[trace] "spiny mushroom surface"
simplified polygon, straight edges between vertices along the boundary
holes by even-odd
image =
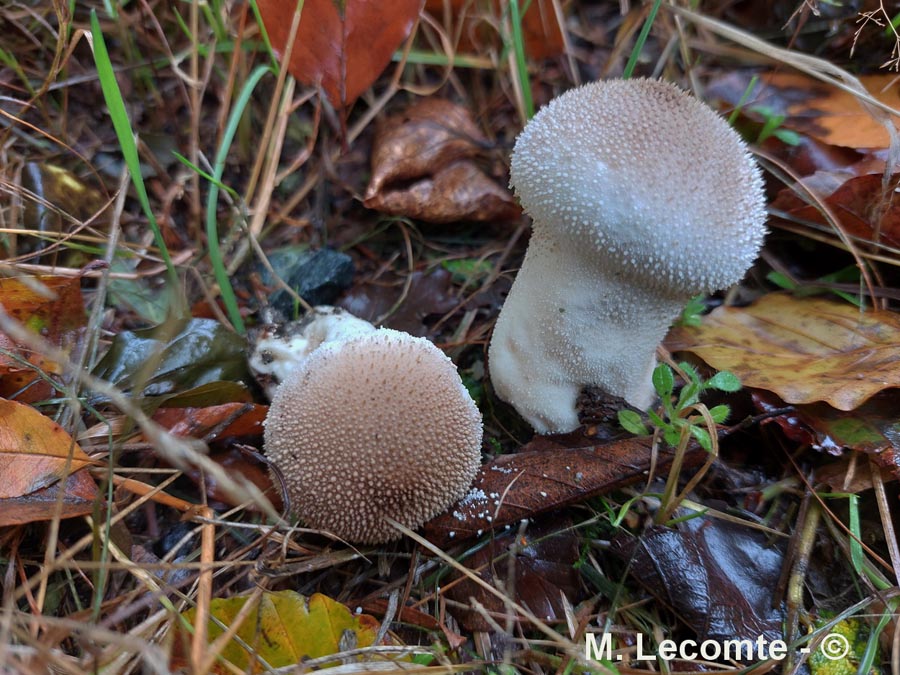
[[[309,526],[327,530],[346,540],[363,543],[379,543],[399,538],[400,534],[384,520],[386,516],[414,529],[464,496],[481,463],[482,418],[450,359],[428,340],[385,328],[339,341],[326,342],[313,351],[277,388],[265,424],[265,451],[283,473],[295,513]]]
[[[497,321],[489,351],[490,377],[497,395],[514,406],[538,433],[568,432],[578,427],[576,400],[582,386],[596,386],[644,410],[654,401],[651,374],[656,364],[655,350],[689,298],[737,283],[755,259],[765,235],[766,213],[761,173],[738,134],[713,109],[669,83],[640,79],[595,82],[570,91],[548,103],[518,136],[511,162],[511,184],[534,225],[525,259]]]

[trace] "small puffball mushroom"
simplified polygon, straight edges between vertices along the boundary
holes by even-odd
[[[277,388],[265,424],[265,451],[283,474],[295,514],[311,527],[327,530],[344,539],[361,543],[380,543],[399,538],[400,533],[384,520],[386,516],[414,529],[465,495],[481,463],[482,419],[451,360],[428,340],[385,328],[341,340],[326,342],[312,352]]]
[[[534,225],[525,259],[498,318],[489,351],[490,376],[497,396],[511,404],[540,433],[570,432],[579,426],[575,400],[583,386],[596,386],[645,410],[655,399],[650,376],[656,364],[655,350],[690,297],[738,283],[756,257],[765,235],[766,213],[761,173],[738,134],[708,106],[671,84],[647,79],[595,82],[570,91],[553,100],[535,116],[518,137],[511,160],[511,184]]]

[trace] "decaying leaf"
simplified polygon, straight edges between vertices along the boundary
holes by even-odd
[[[371,646],[377,634],[378,622],[368,615],[353,615],[347,607],[319,593],[307,598],[291,590],[263,593],[258,606],[250,614],[237,631],[237,636],[272,668],[281,668],[299,664],[306,660],[327,656],[349,649]],[[248,600],[246,596],[212,599],[209,612],[218,621],[210,621],[208,627],[210,643],[219,637],[232,622]],[[238,668],[239,672],[259,673],[265,670],[238,640],[231,640],[222,652],[222,657]],[[176,644],[181,645],[181,654],[188,654],[190,636],[180,630]],[[221,674],[234,672],[223,663],[218,662],[213,665],[212,673]],[[182,615],[192,625],[195,619],[196,610],[191,608]],[[173,656],[173,668],[185,665],[183,656]]]
[[[322,87],[333,105],[340,110],[348,108],[377,78],[388,64],[395,51],[411,32],[419,13],[420,0],[394,0],[388,3],[365,0],[305,0],[288,67],[294,77],[305,84]],[[278,52],[285,53],[295,10],[298,4],[295,0],[258,0],[258,7],[271,43]]]
[[[851,304],[817,297],[799,299],[785,293],[773,293],[763,297],[748,307],[720,307],[704,318],[699,327],[678,326],[671,331],[665,343],[671,351],[692,351],[717,370],[728,370],[737,375],[745,386],[769,390],[791,404],[825,401],[839,410],[853,410],[874,394],[887,388],[900,386],[900,316],[890,312],[863,312]]]
[[[0,307],[11,317],[55,346],[69,349],[77,343],[86,318],[80,287],[80,279],[67,277],[42,276],[42,277],[0,278]],[[53,389],[47,382],[40,380],[37,370],[50,375],[60,374],[62,370],[60,365],[35,352],[29,346],[19,344],[0,331],[0,396],[11,397],[26,403],[34,402],[52,396]]]
[[[144,396],[165,396],[218,381],[251,381],[246,364],[245,341],[216,321],[205,319],[191,319],[182,321],[173,321],[150,329],[138,331],[123,331],[116,335],[110,348],[95,368],[95,374],[113,383],[123,390],[131,390],[142,384]]]
[[[671,460],[671,452],[661,448],[653,453],[651,439],[641,437],[621,439],[604,445],[594,445],[578,431],[562,436],[538,436],[515,454],[497,456],[482,467],[467,495],[443,514],[425,524],[424,533],[429,540],[441,547],[488,532],[509,529],[509,525],[545,512],[555,510],[638,480],[645,480],[654,457],[656,472],[665,472]],[[685,468],[699,465],[708,456],[699,446],[691,445],[685,453],[684,464]]]
[[[277,512],[281,512],[284,507],[279,488],[273,483],[266,465],[261,461],[243,452],[241,446],[234,446],[225,451],[210,453],[210,460],[221,466],[230,477],[240,476],[242,480],[253,484],[267,497],[272,506]],[[213,476],[192,467],[185,471],[185,475],[206,492],[208,500],[234,507],[243,505],[248,511],[261,511],[260,507],[254,503],[247,504],[244,500],[237,498],[232,491],[223,487]]]
[[[890,144],[889,133],[882,123],[866,111],[854,95],[805,75],[780,71],[763,75],[751,95],[744,103],[744,107],[750,110],[761,107],[774,113],[785,115],[784,126],[833,145],[855,148],[887,148]],[[896,75],[865,75],[859,78],[868,93],[874,98],[896,110],[900,110],[900,90],[896,85]],[[737,105],[747,90],[750,74],[731,74],[726,78],[720,78],[711,89],[711,93]],[[894,126],[900,127],[895,117]]]
[[[0,399],[0,490],[0,499],[26,495],[56,482],[65,476],[68,464],[69,474],[91,463],[91,459],[63,428],[31,407],[14,401]]]
[[[781,639],[784,614],[778,598],[772,596],[778,585],[784,556],[780,547],[771,543],[766,534],[732,522],[699,515],[679,523],[675,528],[656,526],[643,533],[640,539],[616,538],[612,549],[628,562],[629,573],[651,593],[671,609],[694,630],[700,640],[731,640],[736,638],[754,641],[764,635],[767,640]]]
[[[443,99],[424,99],[409,107],[404,113],[387,118],[379,125],[372,154],[372,177],[366,191],[365,205],[370,208],[395,215],[401,215],[431,222],[443,223],[463,220],[476,221],[509,220],[520,213],[511,194],[483,172],[472,160],[479,156],[489,144],[466,108]]]
[[[575,605],[580,587],[580,574],[575,565],[580,555],[579,538],[557,518],[550,516],[529,525],[521,537],[517,530],[508,531],[492,539],[488,544],[460,562],[494,587],[501,588],[518,603],[526,607],[537,617],[548,622],[565,621],[562,594]],[[473,598],[502,625],[508,608],[501,599],[467,577],[458,582],[450,585],[445,594],[468,608]],[[489,631],[492,627],[479,611],[469,609],[459,614],[458,619],[467,630]]]
[[[770,423],[777,424],[790,440],[833,455],[840,455],[849,450],[867,454],[873,458],[875,465],[885,472],[884,480],[900,479],[900,422],[897,418],[897,411],[900,407],[900,392],[891,391],[876,395],[852,411],[840,411],[824,403],[815,403],[797,406],[791,413],[775,417]],[[817,472],[817,480],[827,480],[840,491],[851,491],[844,478],[851,480],[858,477],[853,475],[848,476],[846,469],[842,471],[835,465],[834,470],[829,466]],[[767,412],[785,407],[784,402],[772,393],[760,390],[753,393],[753,402],[760,409]],[[871,487],[868,471],[862,469],[860,478],[864,486]]]
[[[806,188],[821,198],[834,214],[844,232],[852,236],[868,241],[888,244],[894,247],[900,246],[900,200],[896,192],[900,174],[893,176],[886,191],[882,174],[878,173],[849,178],[830,192],[824,193],[817,186],[826,184],[818,173],[804,182]],[[822,224],[826,223],[825,216],[814,206],[801,199],[794,189],[784,188],[772,203],[772,209],[784,212],[794,218]]]
[[[424,321],[429,317],[440,316],[452,310],[460,301],[453,295],[452,275],[444,269],[435,269],[428,272],[413,271],[408,287],[401,279],[393,285],[361,283],[347,292],[339,305],[355,316],[371,322],[382,323],[388,327],[418,336],[424,336],[429,333]]]
[[[87,470],[78,470],[66,477],[65,481],[57,481],[51,485],[32,492],[15,497],[0,499],[0,527],[50,520],[56,515],[57,505],[61,498],[60,518],[65,519],[90,514],[94,511],[100,493],[96,483]]]

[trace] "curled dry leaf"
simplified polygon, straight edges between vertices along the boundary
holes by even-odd
[[[604,445],[594,445],[578,431],[562,436],[538,436],[515,454],[498,456],[483,466],[466,496],[443,514],[425,524],[423,529],[426,537],[438,546],[445,547],[457,541],[479,536],[486,532],[505,529],[523,519],[566,506],[638,480],[645,480],[653,455],[651,439],[643,437],[621,439]],[[685,453],[684,466],[688,468],[702,463],[708,455],[693,443]],[[664,474],[671,460],[671,452],[661,448],[657,450],[656,471]]]
[[[483,172],[473,161],[489,144],[466,108],[443,99],[423,99],[401,114],[385,119],[379,126],[372,154],[372,177],[366,191],[365,205],[370,208],[395,215],[401,215],[431,222],[443,223],[464,220],[484,221],[503,220],[515,218],[519,211],[510,193]]]
[[[23,496],[53,484],[65,476],[68,462],[69,474],[91,463],[91,459],[62,427],[29,406],[17,402],[0,399],[0,494],[0,499]]]
[[[375,81],[389,63],[393,54],[411,32],[419,13],[420,0],[393,0],[387,3],[368,0],[306,0],[302,5],[302,14],[288,65],[289,71],[296,79],[308,85],[321,86],[336,109],[345,110]],[[271,43],[281,55],[285,54],[297,2],[293,0],[258,0],[258,7]]]
[[[853,410],[874,394],[890,387],[900,387],[900,316],[890,312],[862,311],[849,303],[820,298],[797,298],[785,293],[775,293],[764,296],[748,307],[720,307],[704,318],[699,327],[678,326],[670,332],[665,345],[672,351],[691,351],[717,370],[729,370],[739,377],[744,385],[774,392],[786,402],[794,404],[824,401],[840,410]]]

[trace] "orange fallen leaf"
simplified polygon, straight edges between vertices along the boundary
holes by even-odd
[[[91,463],[91,459],[62,427],[29,406],[0,398],[0,490],[0,499],[18,497],[28,494],[52,484],[64,477],[68,458],[72,457],[68,467],[70,474]]]
[[[346,110],[377,78],[389,63],[395,51],[411,32],[419,13],[420,0],[393,0],[389,2],[374,2],[370,0],[305,0],[288,68],[295,79],[310,85],[321,85],[333,105],[340,110]],[[271,43],[278,52],[284,55],[297,2],[293,0],[258,0],[258,7]]]
[[[900,387],[900,316],[891,312],[862,312],[851,304],[823,298],[797,298],[787,293],[771,293],[746,308],[720,307],[704,318],[699,327],[676,327],[669,334],[665,345],[672,351],[691,351],[718,370],[729,370],[739,377],[744,385],[774,392],[786,402],[794,404],[824,401],[841,410],[852,410],[876,393],[890,387]]]
[[[885,127],[861,106],[856,96],[837,88],[828,86],[820,81],[802,74],[780,72],[765,75],[761,79],[760,98],[749,102],[750,107],[758,103],[784,110],[788,116],[783,125],[787,127],[834,145],[855,148],[887,148],[890,144],[889,133]],[[881,102],[895,109],[900,109],[900,90],[896,83],[896,74],[863,76],[859,78],[868,93]],[[900,125],[895,118],[894,123],[899,130]]]

